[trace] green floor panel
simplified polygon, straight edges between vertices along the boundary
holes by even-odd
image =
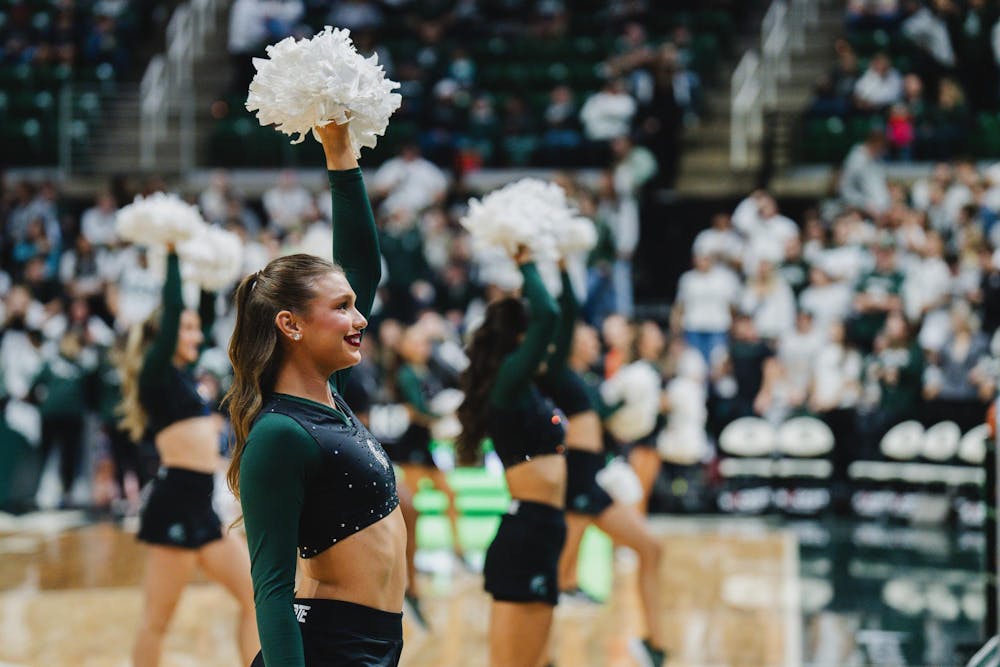
[[[607,599],[611,592],[613,581],[613,558],[614,548],[611,539],[598,528],[591,526],[586,531],[581,545],[577,569],[580,588],[596,598],[603,600]]]
[[[448,500],[446,494],[432,488],[430,489],[423,489],[414,496],[414,506],[421,515],[432,514],[444,514],[448,506]]]
[[[471,552],[484,552],[495,536],[500,519],[498,515],[493,516],[463,516],[459,518],[459,539],[464,551]],[[451,529],[447,517],[438,515],[420,516],[417,523],[417,541],[418,549],[429,550],[452,549]]]

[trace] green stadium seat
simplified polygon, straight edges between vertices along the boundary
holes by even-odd
[[[34,80],[33,69],[30,65],[24,64],[17,65],[0,65],[0,89],[11,91],[18,89],[24,89],[33,86]]]

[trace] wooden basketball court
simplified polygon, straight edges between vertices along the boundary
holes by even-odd
[[[13,666],[127,667],[129,650],[143,605],[139,584],[144,565],[144,549],[130,534],[109,523],[79,525],[72,515],[57,515],[38,522],[12,520],[0,526],[0,665]],[[703,524],[670,520],[653,522],[665,545],[661,580],[672,667],[744,666],[749,667],[789,667],[800,665],[802,620],[798,611],[798,550],[793,536],[755,523],[732,522]],[[485,667],[489,601],[478,575],[464,573],[441,580],[440,576],[423,581],[424,605],[432,630],[425,634],[406,624],[407,646],[402,664],[406,667]],[[558,607],[554,646],[559,667],[632,667],[628,641],[642,632],[633,565],[628,558],[616,558],[615,586],[605,605],[573,603]],[[236,607],[221,588],[200,578],[186,589],[165,643],[163,667],[239,667],[234,638]]]

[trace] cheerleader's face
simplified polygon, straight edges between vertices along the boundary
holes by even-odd
[[[194,310],[185,310],[181,315],[177,346],[174,359],[182,365],[192,364],[198,360],[200,348],[204,338],[201,328],[200,316]]]
[[[294,348],[300,349],[312,359],[318,367],[331,372],[356,365],[361,359],[361,333],[367,326],[367,320],[357,309],[355,301],[356,295],[343,274],[334,272],[317,281],[315,287],[316,296],[312,301],[308,312],[301,322],[300,331],[301,339],[294,341]]]

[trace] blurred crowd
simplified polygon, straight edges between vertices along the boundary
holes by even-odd
[[[681,374],[704,385],[705,407],[700,426],[711,439],[737,417],[756,415],[778,424],[792,415],[813,414],[828,422],[843,460],[878,458],[878,442],[891,425],[913,418],[930,423],[950,418],[965,431],[983,422],[999,373],[990,348],[1000,324],[1000,225],[1000,174],[968,162],[942,163],[910,186],[886,181],[876,157],[884,138],[877,134],[854,150],[861,156],[846,165],[838,190],[796,220],[784,216],[770,193],[756,190],[733,210],[718,212],[694,241],[692,268],[682,275],[668,321],[635,321],[631,316],[631,254],[638,240],[637,204],[615,188],[617,169],[607,171],[595,189],[585,187],[565,173],[556,178],[598,229],[599,244],[571,267],[586,319],[602,345],[593,371],[607,377],[629,360],[644,359],[658,365],[666,383]],[[89,480],[93,503],[108,503],[128,487],[129,455],[116,436],[117,376],[113,354],[129,328],[156,311],[163,263],[116,238],[115,214],[123,195],[103,191],[79,217],[67,211],[56,185],[18,182],[3,191],[0,363],[5,404],[34,405],[41,419],[38,428],[20,427],[23,436],[43,443],[41,453],[60,448],[66,494],[81,474]],[[412,148],[369,175],[368,183],[380,230],[385,270],[366,346],[366,381],[375,404],[393,403],[399,345],[415,321],[429,337],[446,385],[462,367],[460,347],[492,295],[460,223],[470,193]],[[326,191],[309,191],[288,171],[257,202],[244,199],[220,170],[193,199],[209,221],[240,234],[245,244],[244,272],[254,272],[276,255],[294,250],[328,254],[330,202]],[[229,369],[225,351],[233,315],[228,293],[216,298],[218,320],[200,369],[206,392],[216,396],[226,387]],[[162,189],[162,182],[150,181],[144,190]]]
[[[682,17],[671,23],[665,34],[651,34],[654,2],[596,1],[580,7],[558,0],[388,2],[349,0],[332,4],[307,0],[235,0],[230,16],[229,43],[233,72],[231,113],[240,114],[238,102],[253,77],[252,56],[264,56],[264,46],[287,36],[310,37],[323,25],[349,28],[360,53],[377,55],[389,78],[400,82],[403,102],[390,130],[418,143],[429,160],[445,168],[474,169],[480,166],[572,166],[605,164],[609,154],[608,140],[624,135],[649,148],[665,168],[658,174],[665,186],[672,184],[682,125],[696,122],[701,109],[702,82],[693,65],[695,36]],[[678,3],[671,10],[678,13],[691,3]],[[723,7],[740,3],[714,2]]]
[[[126,75],[135,64],[133,58],[138,45],[163,26],[174,2],[107,0],[80,2],[76,0],[58,0],[48,3],[40,3],[27,0],[12,0],[0,4],[0,66],[27,65],[34,67],[62,66],[69,68],[109,65],[115,72],[114,79]]]
[[[835,40],[832,67],[817,82],[808,113],[813,116],[853,120],[884,130],[892,158],[904,161],[915,159],[949,159],[966,151],[976,152],[971,122],[977,114],[996,111],[1000,102],[1000,6],[988,0],[852,0],[847,3],[845,37]]]

